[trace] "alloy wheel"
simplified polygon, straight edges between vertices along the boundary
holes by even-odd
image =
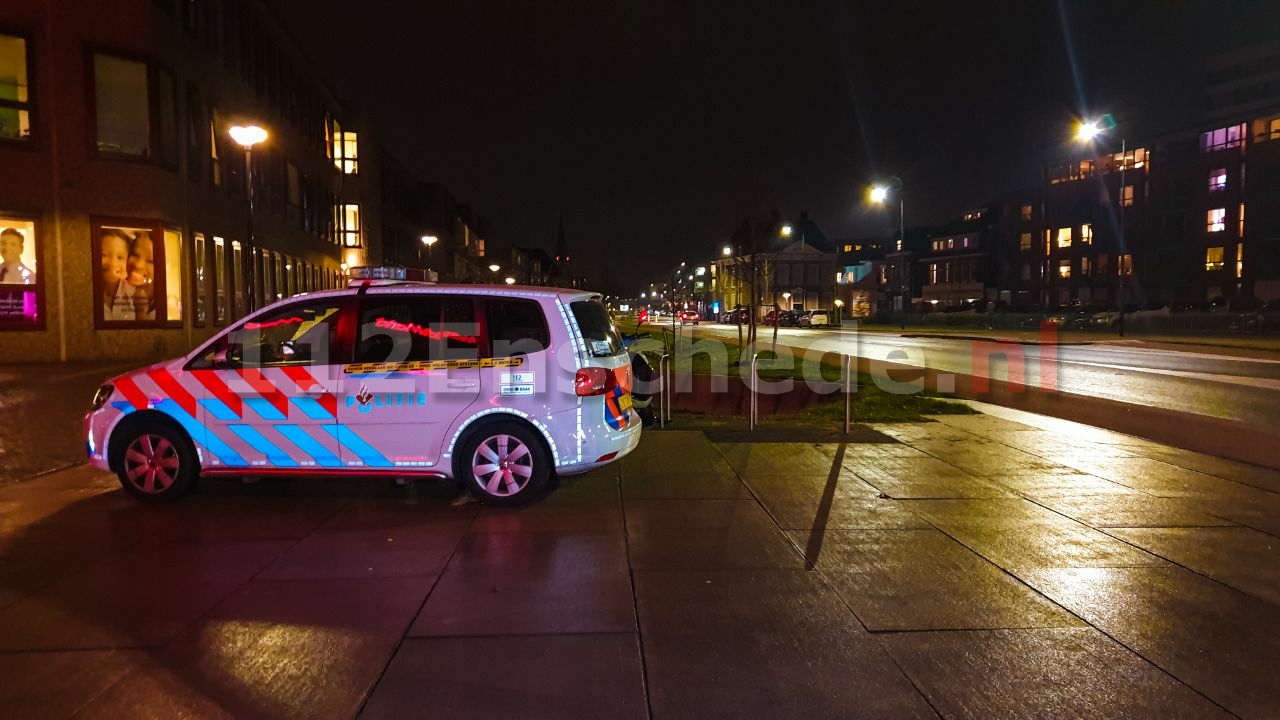
[[[511,496],[520,492],[526,487],[533,472],[533,457],[528,447],[516,436],[505,434],[498,434],[488,438],[479,444],[472,458],[472,472],[477,481],[487,493],[496,496]]]
[[[181,468],[181,461],[177,449],[169,439],[153,433],[144,433],[135,438],[127,447],[124,456],[124,474],[132,485],[143,493],[154,494],[163,492],[173,485],[177,479]]]

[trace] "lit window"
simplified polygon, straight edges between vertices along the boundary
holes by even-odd
[[[1086,277],[1090,272],[1090,259],[1086,257],[1081,259],[1080,266],[1081,274]]]
[[[1071,277],[1071,260],[1061,260],[1059,266],[1059,277],[1065,279]]]
[[[1224,270],[1224,247],[1218,247],[1210,247],[1206,249],[1205,260],[1205,269],[1208,271]]]
[[[31,107],[29,92],[27,61],[27,41],[23,38],[0,33],[0,140],[28,140],[31,135],[30,113]]]
[[[1208,152],[1242,146],[1247,126],[1243,124],[1230,126],[1207,132],[1201,134],[1201,151]]]
[[[342,130],[340,124],[337,120],[332,120],[332,156],[335,167],[345,174],[358,174],[358,144],[357,133]]]
[[[1132,254],[1124,254],[1119,256],[1119,274],[1125,276],[1129,276],[1133,274],[1133,258]]]
[[[1111,156],[1112,165],[1115,170],[1129,170],[1140,169],[1146,166],[1148,158],[1146,148],[1137,148],[1121,153],[1116,153]]]
[[[1120,204],[1125,207],[1133,206],[1134,196],[1134,187],[1131,185],[1126,185],[1120,189]]]
[[[895,241],[895,245],[896,251],[902,251],[903,243],[902,239],[900,238]]]
[[[1236,278],[1242,278],[1243,272],[1243,266],[1244,244],[1241,243],[1237,245],[1236,262]]]
[[[1225,208],[1212,209],[1207,212],[1207,232],[1220,232],[1225,230]]]
[[[356,204],[341,204],[335,207],[335,222],[339,242],[343,247],[354,248],[361,246],[360,206]]]
[[[1032,233],[1022,233],[1020,236],[1020,250],[1026,251],[1031,249],[1032,241]]]
[[[1080,239],[1083,244],[1091,244],[1093,239],[1092,227],[1090,223],[1081,224],[1080,231]]]
[[[852,245],[847,245],[847,243],[844,247],[844,252],[848,253],[852,251]]]
[[[1273,116],[1270,117],[1253,120],[1253,136],[1254,142],[1264,142],[1270,140],[1280,139],[1280,116]]]
[[[855,251],[861,251],[862,249],[862,245],[859,244],[854,246]]]
[[[933,284],[938,284],[938,266],[935,262],[929,265],[930,283]]]
[[[1227,186],[1227,172],[1225,168],[1217,169],[1211,171],[1209,177],[1209,183],[1208,187],[1211,192],[1225,190]]]
[[[955,246],[955,238],[948,238],[946,241],[946,249],[953,249]]]
[[[1021,206],[1021,219],[1024,221],[1028,221],[1032,220],[1033,214],[1033,206],[1029,204],[1025,204]]]
[[[1057,247],[1062,248],[1067,248],[1072,246],[1072,229],[1068,227],[1058,229],[1057,234]]]
[[[210,182],[216,187],[222,186],[222,167],[219,148],[222,141],[221,136],[217,133],[217,128],[219,124],[218,111],[216,109],[211,110],[209,127],[210,137]]]
[[[1243,240],[1245,236],[1245,203],[1239,203],[1238,226],[1238,237]]]

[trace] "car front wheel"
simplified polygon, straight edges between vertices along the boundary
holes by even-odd
[[[117,474],[125,490],[136,499],[145,502],[165,502],[177,500],[191,489],[198,478],[199,470],[195,452],[185,434],[163,422],[145,421],[125,428],[112,438],[113,443],[122,443],[123,447],[116,464]]]
[[[471,434],[456,457],[458,477],[466,482],[479,499],[486,504],[498,506],[516,506],[525,504],[537,498],[545,488],[551,475],[551,457],[541,440],[531,428],[516,422],[496,422],[483,426]]]

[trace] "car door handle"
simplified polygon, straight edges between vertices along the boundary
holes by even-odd
[[[479,383],[475,381],[454,380],[448,382],[448,388],[455,389],[470,389],[478,387]]]

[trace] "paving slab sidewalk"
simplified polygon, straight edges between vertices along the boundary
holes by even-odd
[[[1280,660],[1279,473],[1015,410],[979,406],[986,414],[866,429],[853,442],[743,437],[690,429],[647,432],[634,455],[590,475],[567,479],[538,505],[513,511],[450,503],[449,488],[326,481],[209,482],[177,506],[143,507],[127,499],[105,475],[80,467],[0,489],[0,704],[13,716],[406,717],[423,711],[442,717],[1193,717],[1268,716],[1280,705],[1273,673]]]

